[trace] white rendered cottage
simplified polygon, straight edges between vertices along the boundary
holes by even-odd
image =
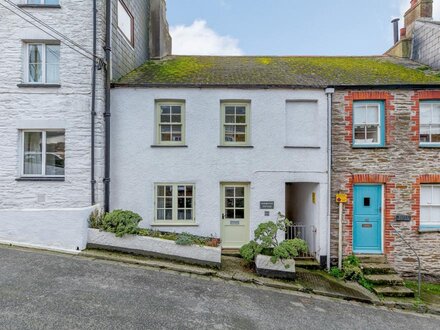
[[[188,232],[193,234],[220,237],[224,248],[238,248],[253,238],[253,232],[260,223],[277,219],[278,212],[285,214],[295,225],[289,235],[306,239],[311,252],[324,263],[327,252],[328,128],[327,121],[328,99],[324,88],[302,86],[298,76],[291,76],[287,69],[289,58],[187,57],[169,57],[165,61],[150,61],[112,86],[112,151],[111,174],[112,180],[111,209],[132,209],[145,219],[140,225],[164,231]]]

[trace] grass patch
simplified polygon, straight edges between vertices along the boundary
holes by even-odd
[[[421,300],[428,303],[436,304],[440,304],[440,283],[423,283],[422,281],[421,292]],[[418,282],[416,281],[411,281],[407,280],[409,281],[405,281],[405,286],[410,289],[417,293],[418,291]]]

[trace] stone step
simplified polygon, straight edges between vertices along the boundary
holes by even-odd
[[[394,274],[396,273],[394,269],[388,264],[367,263],[363,263],[362,262],[361,267],[365,275],[371,275],[390,274]]]
[[[320,264],[315,260],[305,259],[299,259],[295,258],[295,263],[296,267],[300,267],[300,268],[312,270],[317,270],[321,268]]]
[[[414,297],[415,295],[413,291],[403,286],[375,286],[377,287],[373,287],[373,290],[377,295],[381,295],[385,297]]]
[[[394,274],[387,274],[385,275],[366,275],[365,277],[367,280],[373,284],[378,285],[385,285],[392,286],[403,285],[404,283],[403,279],[398,275]]]
[[[387,262],[387,260],[385,255],[356,255],[361,262],[362,263],[373,263],[386,264]]]

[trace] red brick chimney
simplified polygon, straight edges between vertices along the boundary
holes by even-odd
[[[411,38],[415,21],[419,19],[423,19],[432,20],[433,16],[433,0],[411,0],[410,2],[411,6],[409,10],[404,14],[404,29],[406,29],[405,36],[407,38]]]

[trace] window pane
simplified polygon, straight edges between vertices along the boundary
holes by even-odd
[[[179,208],[178,213],[178,220],[185,220],[185,210],[180,210]]]
[[[433,105],[432,122],[435,124],[440,124],[440,102]]]
[[[367,122],[370,123],[379,123],[379,110],[378,106],[368,106],[367,111]]]
[[[244,107],[236,107],[236,114],[239,115],[245,115],[246,113],[246,108]]]
[[[42,82],[42,46],[41,44],[39,45],[29,45],[29,82],[38,83],[38,82]]]
[[[165,206],[165,199],[163,198],[158,198],[157,201],[157,208],[164,208]]]
[[[440,224],[440,207],[432,207],[431,209],[430,220],[432,224]]]
[[[171,208],[173,207],[172,202],[172,198],[166,198],[165,201],[166,201],[165,203],[165,207],[167,208]]]
[[[193,220],[192,210],[186,210],[186,220]]]
[[[431,198],[432,190],[432,186],[431,186],[423,185],[425,186],[421,186],[420,203],[422,205],[430,205],[432,200]]]
[[[165,209],[165,220],[172,220],[172,211],[171,209],[167,209],[166,211]]]
[[[165,218],[165,211],[161,209],[160,209],[158,210],[157,211],[157,220],[164,220]]]
[[[236,123],[240,123],[242,124],[246,123],[246,116],[242,115],[237,115],[236,118]]]
[[[185,194],[185,186],[179,186],[177,187],[178,195],[179,196],[184,196]]]
[[[439,143],[440,141],[440,125],[436,125],[431,127],[431,142],[435,143]]]
[[[181,115],[172,115],[171,119],[173,123],[180,123],[181,121]]]
[[[421,207],[420,212],[420,220],[422,224],[425,224],[430,222],[431,217],[430,212],[431,208],[429,207]]]
[[[368,126],[367,127],[367,138],[366,143],[377,143],[378,141],[378,133],[379,127],[377,126],[370,125]]]
[[[234,209],[226,209],[226,215],[225,213],[226,219],[234,219]]]
[[[235,196],[238,197],[244,197],[244,188],[242,187],[237,187],[235,190]]]
[[[229,208],[235,207],[234,206],[234,198],[226,198],[226,201],[225,206]]]
[[[133,19],[129,13],[122,4],[121,1],[118,1],[118,10],[117,15],[118,27],[120,30],[131,43],[133,39],[132,30]]]
[[[181,113],[181,106],[172,106],[172,114],[176,114],[180,115]]]
[[[165,196],[165,187],[163,186],[157,186],[157,195],[160,196]]]
[[[186,196],[188,196],[188,197],[193,195],[193,187],[191,186],[186,186]]]
[[[424,104],[426,105],[421,105],[420,110],[420,124],[430,124],[431,120],[431,107],[432,106]]]
[[[29,175],[42,175],[42,132],[24,132],[24,151],[23,155],[24,159],[24,174]]]
[[[244,219],[244,209],[236,209],[235,212],[235,219]]]
[[[436,205],[440,205],[440,186],[434,186],[433,188],[432,199],[432,203]]]
[[[65,161],[65,136],[64,132],[46,132],[46,175],[64,175]]]
[[[228,197],[234,197],[234,188],[232,187],[226,187],[225,190],[225,195]]]
[[[420,126],[420,142],[425,143],[431,142],[430,141],[430,127],[428,126]]]
[[[161,106],[161,114],[168,114],[168,116],[171,112],[171,107],[169,106]]]
[[[185,199],[183,198],[178,198],[178,200],[177,207],[180,208],[185,208]]]
[[[366,123],[365,106],[355,106],[354,109],[354,124],[362,124]]]
[[[245,134],[236,134],[235,139],[236,142],[246,142],[246,139]]]
[[[226,115],[225,119],[225,123],[235,123],[235,116],[231,115]]]
[[[234,115],[235,113],[235,107],[228,106],[226,107],[225,108],[225,114],[228,115]]]
[[[244,208],[244,198],[237,198],[235,201],[235,206],[239,208]]]
[[[161,115],[161,123],[169,123],[171,122],[171,118],[169,114],[168,116],[167,114],[165,115]]]
[[[59,4],[59,0],[45,0],[44,2],[46,3],[44,4],[53,5]]]
[[[172,194],[173,186],[166,186],[165,189],[166,196],[172,196]]]
[[[192,208],[192,198],[186,198],[186,208]]]
[[[46,82],[49,83],[58,83],[59,81],[59,66],[60,50],[60,46],[58,45],[47,45],[46,48]]]
[[[365,129],[366,130],[365,126],[356,126],[354,131],[355,139],[355,143],[365,143],[366,135]]]

